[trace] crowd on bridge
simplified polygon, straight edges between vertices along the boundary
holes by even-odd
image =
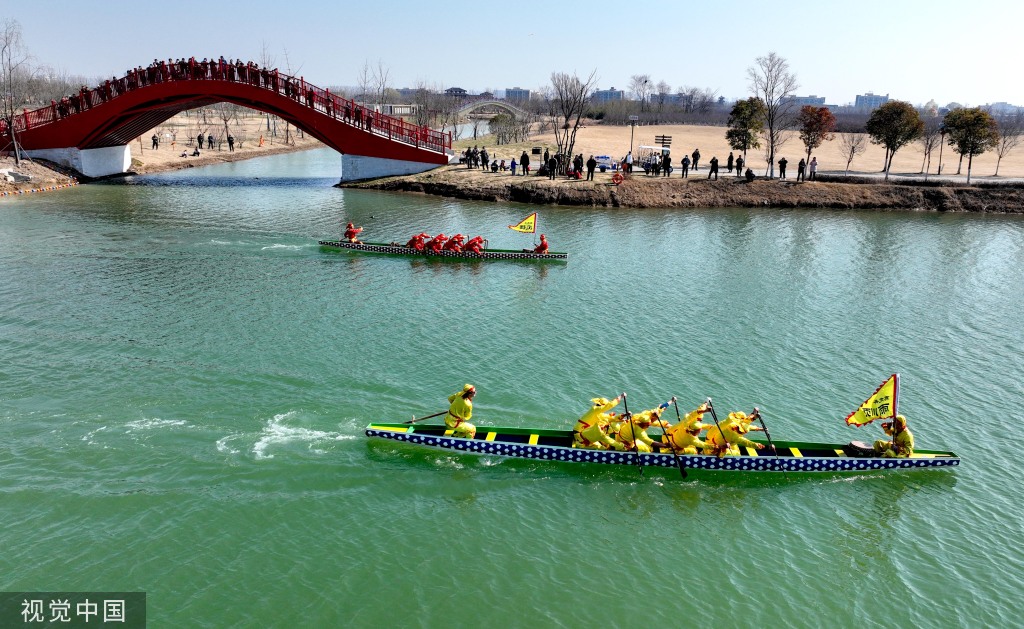
[[[398,118],[384,115],[365,105],[336,95],[306,83],[304,79],[281,73],[277,68],[260,67],[257,62],[220,58],[198,60],[193,57],[163,60],[155,59],[146,67],[138,66],[127,71],[123,77],[114,77],[91,89],[84,85],[76,92],[51,103],[49,107],[24,114],[18,122],[24,121],[23,131],[35,125],[62,119],[95,107],[136,89],[173,81],[188,80],[214,80],[241,83],[275,92],[338,120],[374,133],[376,123],[377,133],[399,141],[434,150],[450,149],[450,137],[427,127],[410,124]],[[0,121],[0,136],[8,131]]]

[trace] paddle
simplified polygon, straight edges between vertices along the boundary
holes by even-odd
[[[404,422],[403,423],[407,424],[411,424],[417,422],[427,419],[433,418],[445,414],[449,411],[444,411],[423,417],[417,419],[414,414],[412,420]]]
[[[776,458],[779,458],[779,454],[772,441],[772,439],[764,421],[760,413],[759,408],[755,406],[753,414],[758,420],[774,453]],[[789,479],[784,468],[782,470],[785,478]]]
[[[665,428],[664,421],[659,414],[659,421],[663,431],[667,437],[668,445],[674,456],[682,478],[687,479],[687,473],[684,467],[672,441],[672,437],[668,434]],[[672,396],[671,401],[675,407],[677,418],[677,430],[680,429],[681,418],[676,397]]]
[[[638,468],[641,476],[643,476],[643,465],[639,454],[636,435],[635,431],[635,427],[631,413],[628,410],[628,405],[626,401],[626,393],[622,392],[622,397],[625,413],[629,419],[634,445],[634,452],[636,455]]]
[[[713,406],[711,397],[707,399],[707,404],[711,413],[716,426],[724,443],[725,440],[725,436],[720,426],[718,418]]]

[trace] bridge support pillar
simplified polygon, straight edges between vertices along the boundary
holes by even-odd
[[[347,182],[378,178],[382,177],[414,174],[437,168],[442,165],[437,164],[420,162],[341,154],[342,169],[341,182]]]
[[[94,178],[123,173],[127,172],[131,166],[131,153],[128,145],[90,149],[79,149],[74,147],[51,149],[36,149],[23,151],[30,157],[44,159],[66,167],[71,168],[88,177]]]

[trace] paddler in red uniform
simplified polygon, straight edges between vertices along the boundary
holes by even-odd
[[[420,251],[424,249],[426,240],[430,235],[424,232],[414,236],[406,243],[405,247],[414,249]]]
[[[472,414],[472,400],[476,393],[475,387],[471,384],[465,384],[462,390],[448,397],[450,407],[444,418],[446,426],[453,430],[454,437],[468,438],[472,439],[476,433],[476,427],[468,422]]]
[[[357,238],[358,234],[363,231],[363,228],[361,227],[356,228],[352,222],[348,222],[344,234],[344,239],[349,242],[353,243],[362,244]]]
[[[460,233],[450,238],[445,244],[443,248],[444,250],[448,250],[456,252],[462,252],[462,244],[466,238]]]
[[[444,233],[440,233],[425,244],[425,249],[435,253],[441,251],[447,239],[446,235]]]
[[[465,252],[466,251],[478,254],[482,252],[481,251],[484,240],[481,236],[478,235],[467,241],[463,248]]]

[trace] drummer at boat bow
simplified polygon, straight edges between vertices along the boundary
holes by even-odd
[[[622,400],[622,394],[610,400],[602,397],[591,399],[592,406],[576,423],[573,429],[573,447],[597,449],[607,449],[624,450],[623,445],[608,435],[608,429],[613,416],[608,413]]]
[[[468,422],[472,414],[472,400],[476,393],[475,387],[471,384],[465,384],[462,390],[448,397],[450,407],[444,418],[446,426],[453,430],[453,436],[471,439],[475,437],[476,427]]]
[[[883,422],[882,428],[885,434],[893,438],[890,440],[878,440],[873,443],[875,453],[884,458],[904,458],[909,457],[913,454],[914,446],[914,437],[907,427],[906,417],[902,415],[897,415],[892,422]]]
[[[359,233],[363,231],[363,227],[355,227],[353,223],[348,222],[344,233],[344,237],[345,241],[353,243],[361,244],[357,237]]]
[[[749,416],[743,412],[736,412],[730,413],[727,419],[716,426],[709,426],[703,454],[715,454],[719,456],[737,456],[741,454],[740,447],[754,448],[758,450],[764,449],[765,445],[748,439],[743,436],[749,432],[764,430],[759,427],[751,426],[752,422],[759,417],[759,413],[756,411]]]

